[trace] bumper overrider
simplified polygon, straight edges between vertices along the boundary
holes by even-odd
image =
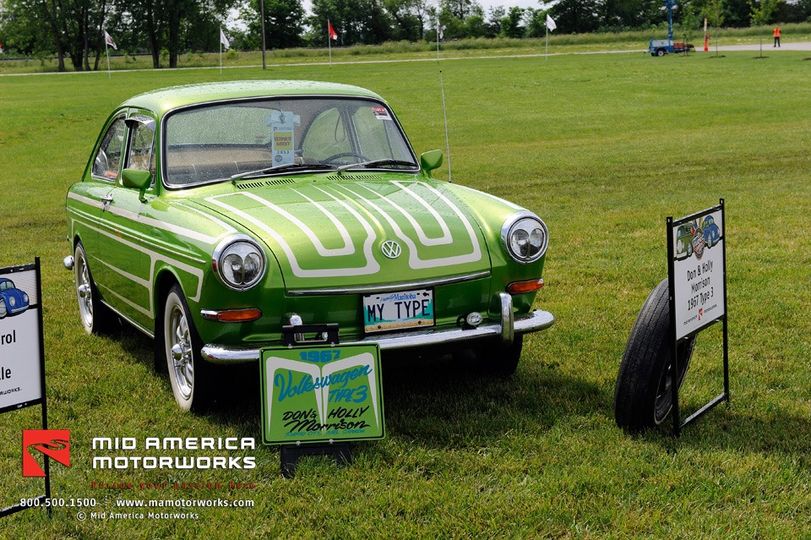
[[[508,345],[512,343],[517,335],[539,331],[551,327],[555,321],[554,316],[548,311],[536,310],[524,315],[514,316],[512,298],[508,293],[499,293],[500,309],[500,321],[485,324],[472,328],[437,329],[423,331],[375,335],[349,342],[342,342],[342,345],[377,343],[381,350],[397,350],[445,345],[449,343],[470,341],[481,339],[500,339],[503,344]],[[217,364],[235,364],[259,361],[262,347],[249,348],[208,344],[201,349],[202,357],[209,362]]]

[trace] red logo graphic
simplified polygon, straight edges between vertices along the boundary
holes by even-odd
[[[37,452],[45,455],[70,468],[70,430],[23,430],[22,445],[22,472],[24,477],[45,477],[45,471],[34,456]]]
[[[704,314],[704,308],[699,308],[698,313],[698,320],[700,321],[702,318]]]

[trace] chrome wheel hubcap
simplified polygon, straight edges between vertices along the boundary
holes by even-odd
[[[83,253],[79,252],[76,258],[76,288],[80,314],[83,325],[88,329],[92,328],[93,322],[93,303],[91,282],[88,268]]]
[[[184,399],[189,399],[192,393],[194,378],[194,373],[191,338],[188,321],[180,306],[174,306],[171,313],[170,322],[167,332],[167,343],[170,355],[174,377],[178,391]]]

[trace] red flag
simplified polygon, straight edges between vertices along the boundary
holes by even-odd
[[[328,33],[329,39],[336,40],[337,42],[338,36],[338,35],[330,21],[328,19]]]

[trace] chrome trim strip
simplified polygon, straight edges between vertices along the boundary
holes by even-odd
[[[293,289],[286,292],[287,296],[301,296],[334,295],[366,293],[388,292],[418,288],[423,288],[456,283],[483,278],[489,277],[491,273],[490,270],[485,270],[468,274],[436,279],[397,283],[393,284],[344,287],[337,287],[314,289]]]
[[[502,325],[498,323],[488,323],[472,329],[429,330],[417,333],[412,332],[399,334],[378,335],[342,344],[346,345],[378,343],[381,350],[399,350],[486,338],[498,338],[502,333]],[[210,362],[218,364],[233,364],[251,362],[260,360],[261,348],[241,348],[209,344],[202,348],[202,357]],[[541,310],[537,310],[525,315],[515,318],[513,330],[516,334],[522,334],[539,331],[548,328],[554,324],[555,318],[551,313]]]

